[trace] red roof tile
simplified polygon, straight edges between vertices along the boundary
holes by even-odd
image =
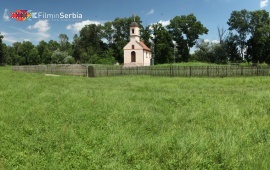
[[[142,46],[144,50],[151,51],[151,49],[147,47],[144,43],[144,42],[141,41],[139,42],[141,46]]]

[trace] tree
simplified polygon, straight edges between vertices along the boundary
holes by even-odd
[[[67,64],[74,63],[74,61],[71,56],[69,56],[67,52],[59,51],[61,50],[57,50],[53,52],[51,59],[52,59],[51,63],[56,64]]]
[[[114,38],[114,32],[113,23],[111,22],[106,22],[102,27],[102,38],[104,38],[107,42],[108,46],[111,47],[111,45],[112,45],[114,41],[113,36]]]
[[[270,28],[270,23],[269,14],[267,11],[263,10],[256,10],[258,11],[254,11],[250,12],[251,17],[250,24],[251,39],[248,41],[248,46],[249,50],[247,51],[252,58],[252,62],[255,63],[259,62],[262,63],[266,61],[266,58],[269,54],[269,48]]]
[[[101,55],[104,50],[106,50],[106,46],[104,42],[102,40],[102,29],[101,25],[89,24],[91,25],[86,25],[85,28],[84,26],[80,32],[80,38],[78,39],[78,43],[77,45],[79,46],[80,50],[76,51],[79,52],[81,54],[85,52],[86,52],[87,56],[90,57],[89,60],[86,60],[90,63],[94,63],[97,59]]]
[[[23,57],[18,54],[19,52],[20,46],[23,44],[20,42],[17,42],[13,43],[11,47],[8,48],[8,52],[10,56],[10,63],[13,65],[21,65],[25,64],[26,61],[24,57]]]
[[[156,65],[157,64],[169,63],[173,62],[174,58],[173,55],[173,51],[174,45],[172,39],[172,35],[163,27],[161,23],[157,23],[157,24],[151,24],[153,37],[151,38],[153,42],[154,61]]]
[[[206,62],[210,62],[214,63],[215,62],[215,58],[214,55],[211,50],[211,43],[208,41],[206,41],[202,39],[201,39],[197,41],[196,46],[197,50],[195,52],[194,59],[197,61]]]
[[[229,26],[229,30],[232,31],[234,30],[237,34],[238,40],[238,45],[240,49],[241,57],[244,58],[244,51],[246,47],[247,39],[250,30],[250,26],[249,26],[251,18],[250,12],[244,9],[245,10],[237,11],[233,11],[227,23]]]
[[[240,55],[237,45],[238,47],[238,39],[236,35],[234,35],[231,31],[226,38],[224,42],[228,57],[229,57],[229,61],[233,63],[239,62],[243,60],[242,59],[241,54]]]
[[[41,57],[40,62],[41,63],[47,63],[45,60],[47,59],[43,57],[43,54],[46,48],[48,49],[48,43],[43,40],[41,41],[40,41],[38,45],[36,47],[38,51],[38,55]]]
[[[72,46],[73,52],[72,56],[74,57],[75,61],[75,62],[80,63],[81,61],[82,50],[79,43],[80,43],[80,38],[76,33],[73,38]]]
[[[192,14],[187,15],[177,16],[170,20],[170,24],[166,27],[170,30],[168,31],[173,35],[173,39],[176,43],[176,46],[178,51],[178,55],[182,56],[181,57],[179,61],[181,61],[188,62],[190,54],[189,53],[191,48],[196,44],[196,40],[198,40],[200,35],[206,34],[208,33],[208,29],[202,25],[200,21],[197,21],[196,17]]]
[[[61,52],[62,51],[68,51],[70,47],[70,44],[68,40],[69,40],[68,36],[65,34],[60,34],[58,38],[59,38],[59,43]]]
[[[222,28],[220,28],[219,26],[217,27],[219,40],[220,44],[223,44],[224,40],[226,36],[225,37],[226,31],[226,29]]]
[[[60,46],[58,42],[54,40],[50,40],[48,43],[48,49],[52,52],[57,51],[55,50],[60,49]]]
[[[151,45],[150,39],[151,41],[151,28],[150,27],[152,26],[148,25],[150,26],[146,26],[145,28],[142,28],[141,40],[145,43],[146,46],[150,48],[152,44]]]
[[[41,63],[48,64],[50,64],[52,60],[51,55],[52,57],[52,53],[47,46],[46,46],[43,51],[42,55],[41,56]]]
[[[29,41],[23,41],[21,45],[18,46],[18,50],[17,51],[18,55],[22,57],[23,59],[24,60],[20,62],[20,64],[29,65],[30,65],[32,61],[31,60],[29,57],[30,56],[30,52],[34,47],[34,45]]]
[[[3,34],[2,36],[0,32],[0,65],[5,65],[7,61],[6,60],[6,55],[4,49],[4,45],[2,41],[3,37],[4,38]]]
[[[40,56],[37,48],[35,47],[31,49],[29,53],[28,59],[28,63],[32,65],[36,65],[40,63]]]

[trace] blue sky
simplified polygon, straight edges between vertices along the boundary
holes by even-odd
[[[128,17],[134,14],[140,16],[144,26],[151,25],[149,24],[160,22],[166,25],[170,19],[176,16],[186,15],[193,13],[202,24],[209,29],[209,34],[201,37],[210,41],[214,41],[218,39],[217,32],[217,26],[225,28],[229,28],[226,23],[229,18],[232,11],[241,9],[254,10],[264,9],[269,11],[268,0],[75,0],[77,1],[71,0],[21,0],[17,1],[13,0],[0,0],[0,7],[0,31],[3,36],[4,34],[4,42],[9,45],[17,41],[31,41],[35,44],[42,40],[48,41],[52,39],[58,41],[58,35],[62,33],[67,34],[71,42],[75,33],[76,33],[86,24],[94,23],[101,24],[107,21],[111,21],[118,17]],[[33,18],[32,21],[28,21],[20,22],[10,18],[10,12],[13,12],[17,10],[31,10],[34,12],[44,12],[48,14],[69,14],[73,13],[82,15],[82,18],[77,18],[53,21],[50,19],[41,18],[37,19]]]

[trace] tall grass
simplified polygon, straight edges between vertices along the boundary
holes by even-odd
[[[233,78],[179,78],[135,76],[92,78],[62,76],[58,77],[47,77],[41,74],[12,72],[9,68],[0,68],[0,169],[270,169],[270,100],[269,77]]]

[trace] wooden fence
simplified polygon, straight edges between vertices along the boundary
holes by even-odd
[[[270,67],[252,67],[230,66],[161,66],[139,67],[131,67],[127,68],[120,66],[110,66],[112,67],[106,66],[83,65],[75,64],[71,65],[67,64],[62,64],[60,65],[46,65],[14,66],[11,68],[15,71],[33,72],[49,74],[68,75],[82,76],[89,77],[117,76],[128,75],[142,75],[159,76],[182,77],[221,77],[244,76],[270,76]]]
[[[119,67],[94,68],[87,74],[92,75],[92,77],[110,76],[131,75],[143,75],[160,76],[183,77],[221,77],[244,76],[270,76],[270,67],[251,67],[229,66],[159,66],[161,67],[155,66],[151,66],[153,67],[133,67],[129,68]]]
[[[31,65],[17,66],[13,66],[12,69],[14,71],[32,72],[39,73],[50,74],[65,75],[84,76],[88,77],[88,73],[87,66],[76,64],[71,64],[73,65],[67,64],[52,64],[48,65]]]

